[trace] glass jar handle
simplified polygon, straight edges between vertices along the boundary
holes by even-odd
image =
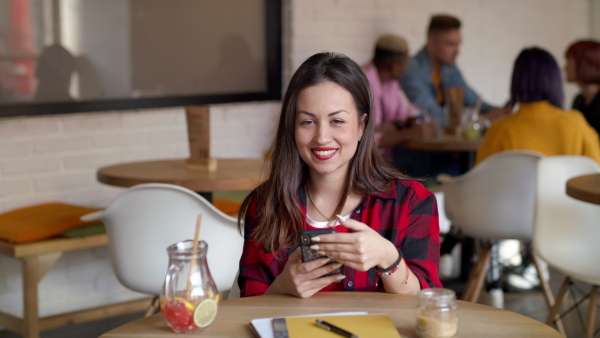
[[[176,288],[179,271],[181,271],[181,266],[179,265],[171,265],[168,270],[167,273],[165,280],[165,292],[167,293],[167,297],[166,298],[170,300],[175,299],[176,292],[175,288]]]

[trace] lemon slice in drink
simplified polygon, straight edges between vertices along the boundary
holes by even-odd
[[[185,299],[180,297],[174,297],[175,301],[181,302],[187,308],[191,311],[193,312],[195,309],[193,305]],[[167,299],[163,299],[160,304],[162,307],[166,303]]]
[[[199,327],[202,328],[209,326],[213,322],[216,317],[217,313],[217,303],[213,299],[207,298],[198,304],[194,312],[193,316],[194,324]]]

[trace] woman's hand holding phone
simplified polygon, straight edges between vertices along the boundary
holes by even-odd
[[[301,249],[299,247],[290,255],[284,269],[271,285],[265,294],[287,293],[302,298],[309,298],[323,288],[332,283],[341,280],[345,276],[338,274],[322,277],[335,270],[340,268],[341,264],[330,264],[330,258],[322,258],[304,263],[302,261]]]
[[[340,224],[353,231],[348,233],[325,234],[313,239],[318,244],[311,246],[318,254],[327,256],[344,265],[359,271],[365,271],[376,266],[384,269],[394,264],[398,258],[398,252],[393,243],[383,237],[378,233],[365,224],[352,219],[345,219],[338,217]]]

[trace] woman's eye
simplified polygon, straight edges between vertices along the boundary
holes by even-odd
[[[345,121],[340,119],[336,119],[332,120],[332,123],[337,124],[341,124],[345,123]]]
[[[301,120],[300,125],[308,125],[313,123],[313,121],[311,120],[305,120],[303,121],[302,122]]]

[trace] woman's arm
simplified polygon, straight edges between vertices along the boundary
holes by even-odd
[[[255,228],[257,220],[256,200],[254,199],[249,203],[244,220],[244,238],[243,251],[240,259],[238,280],[237,281],[240,288],[240,297],[263,295],[265,293],[274,280],[276,276],[283,267],[279,260],[283,260],[285,265],[286,258],[282,252],[278,260],[273,253],[266,253],[263,245],[252,237],[253,229]]]
[[[439,280],[438,269],[440,253],[439,226],[439,218],[437,204],[434,194],[417,182],[412,181],[407,190],[403,203],[408,210],[402,212],[402,216],[396,226],[396,237],[394,241],[404,256],[403,260],[417,280],[420,288],[441,287],[441,283]]]

